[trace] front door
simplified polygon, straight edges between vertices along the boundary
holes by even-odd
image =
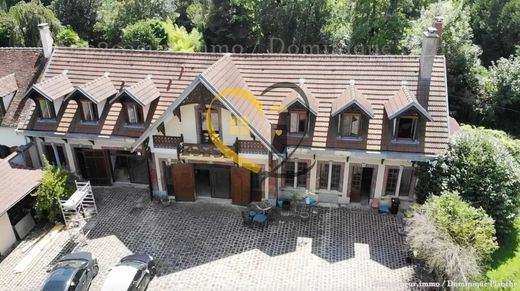
[[[175,164],[171,166],[172,170],[172,173],[174,188],[175,199],[178,201],[195,201],[194,189],[195,191],[194,176],[194,170],[192,164]]]
[[[251,199],[251,195],[250,191],[251,187],[250,179],[251,175],[249,170],[244,168],[234,167],[231,170],[231,193],[232,203],[238,205],[246,205],[250,203]]]
[[[361,186],[361,195],[363,199],[361,200],[368,200],[370,197],[371,192],[372,188],[372,184],[373,168],[363,168]]]
[[[90,181],[92,185],[101,185],[108,186],[112,185],[112,179],[111,175],[109,158],[107,152],[102,150],[78,149],[76,152],[78,162],[85,179]]]

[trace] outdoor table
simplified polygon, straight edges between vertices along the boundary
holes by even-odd
[[[257,203],[254,203],[254,206],[260,211],[264,214],[268,211],[272,209],[273,205],[267,200],[262,201]]]

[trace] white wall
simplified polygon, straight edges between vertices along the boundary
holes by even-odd
[[[2,234],[0,237],[0,254],[4,255],[6,251],[10,249],[12,245],[16,242],[16,238],[7,213],[4,213],[4,214],[0,216],[0,234]]]
[[[27,143],[24,136],[22,135],[17,135],[15,132],[15,128],[11,127],[0,127],[0,145],[5,145],[10,147],[12,146],[16,146],[23,145]]]

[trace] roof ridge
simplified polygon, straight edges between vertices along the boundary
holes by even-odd
[[[2,77],[0,77],[0,81],[1,81],[11,76],[11,75],[15,75],[16,76],[14,72],[9,74],[8,74]]]
[[[84,88],[98,81],[103,78],[108,78],[108,76],[106,75],[102,75],[104,76],[101,76],[90,81],[88,81],[88,82],[77,86],[77,87],[82,88]]]
[[[183,52],[179,51],[159,50],[142,50],[134,49],[112,48],[106,48],[86,47],[82,48],[76,47],[70,47],[58,46],[54,49],[65,50],[74,50],[93,51],[97,51],[120,52],[132,52],[136,53],[159,54],[164,54],[183,55],[187,56],[191,55],[195,55],[202,56],[200,55],[209,56],[221,56],[225,53],[211,52]]]
[[[40,47],[0,47],[0,50],[33,50],[33,51],[37,50],[41,51],[44,49]]]

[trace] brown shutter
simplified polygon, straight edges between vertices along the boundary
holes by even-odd
[[[193,164],[175,164],[171,166],[172,170],[172,174],[174,187],[175,199],[178,201],[195,201],[194,189],[195,191],[194,175]]]
[[[232,203],[238,205],[246,205],[250,203],[251,199],[250,190],[251,188],[250,183],[250,179],[251,175],[249,170],[242,168],[232,167],[230,171],[231,177],[231,193]]]

